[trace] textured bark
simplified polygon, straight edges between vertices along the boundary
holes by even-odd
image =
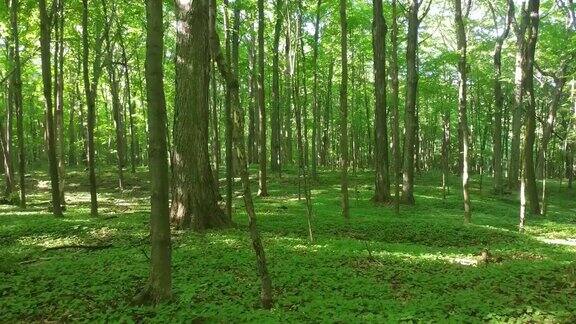
[[[26,208],[26,202],[25,173],[26,160],[24,142],[23,110],[22,91],[21,64],[20,59],[19,22],[18,16],[19,8],[19,0],[11,0],[10,9],[10,18],[12,31],[12,35],[14,47],[13,59],[14,67],[13,79],[12,84],[14,108],[16,112],[17,121],[18,149],[18,161],[19,183],[19,194],[20,200],[19,204],[21,208]]]
[[[273,48],[272,77],[272,103],[271,126],[271,170],[279,172],[281,169],[281,142],[280,137],[281,133],[280,114],[280,93],[279,76],[280,72],[279,67],[279,44],[281,33],[283,18],[282,9],[283,11],[283,0],[276,0],[275,11],[276,19],[274,31]]]
[[[171,295],[171,258],[169,212],[169,188],[168,179],[169,175],[167,159],[167,118],[163,78],[163,52],[164,48],[163,35],[164,34],[162,0],[146,0],[147,27],[146,48],[146,80],[148,112],[149,140],[149,158],[151,186],[151,204],[150,227],[151,251],[150,258],[151,264],[149,281],[145,290],[149,301],[158,302],[169,299]]]
[[[89,74],[89,59],[88,4],[88,0],[83,0],[82,33],[83,56],[82,57],[83,65],[82,69],[83,73],[83,79],[87,108],[87,160],[89,175],[91,203],[91,215],[94,217],[98,216],[97,189],[97,185],[95,167],[95,152],[94,133],[96,117],[96,94],[98,82],[101,72],[101,42],[99,34],[95,46],[95,57],[93,65],[93,76],[91,82]]]
[[[208,148],[209,134],[208,130],[209,108],[209,86],[210,80],[209,71],[210,55],[208,43],[208,26],[209,0],[182,0],[177,3],[177,31],[176,54],[178,58],[176,62],[176,95],[175,104],[172,167],[172,196],[171,217],[173,222],[180,228],[191,228],[196,231],[201,231],[211,228],[219,228],[229,226],[230,220],[218,205],[218,192],[210,164]]]
[[[340,126],[341,138],[340,143],[341,165],[341,198],[342,214],[345,219],[349,219],[349,205],[348,182],[348,167],[349,163],[348,158],[348,91],[348,45],[347,40],[348,36],[347,11],[347,0],[340,0],[340,16],[341,38],[341,59],[342,73],[340,89],[340,110],[341,114],[340,119]]]
[[[382,0],[373,0],[373,23],[372,28],[374,68],[375,118],[375,147],[375,155],[374,159],[375,171],[375,194],[373,198],[374,202],[379,203],[387,203],[390,199],[389,162],[388,155],[387,107],[386,106],[386,72],[385,55],[386,49],[385,40],[387,31],[383,13],[383,9]]]
[[[462,149],[461,153],[462,165],[462,171],[461,175],[462,179],[463,200],[464,208],[464,222],[468,224],[471,220],[471,212],[469,190],[469,168],[470,160],[469,151],[470,147],[469,138],[469,132],[467,110],[467,40],[463,16],[462,15],[462,4],[461,0],[454,0],[455,18],[457,37],[457,43],[459,55],[458,69],[459,77],[459,94],[458,101],[459,123],[460,133],[462,137]]]
[[[39,0],[40,26],[41,60],[43,87],[43,92],[45,101],[46,121],[46,130],[48,146],[47,152],[49,163],[49,172],[51,183],[52,208],[54,216],[62,217],[62,209],[60,201],[59,188],[59,179],[56,149],[56,134],[54,125],[52,91],[51,54],[50,46],[51,38],[50,32],[51,28],[51,19],[47,11],[45,0]]]
[[[392,0],[392,13],[391,34],[390,39],[391,43],[390,64],[391,90],[391,107],[393,118],[393,127],[392,132],[393,148],[394,170],[394,191],[395,197],[394,202],[396,215],[399,215],[400,192],[401,172],[400,141],[400,134],[399,125],[400,121],[399,110],[399,91],[398,68],[398,35],[397,12],[397,4],[396,0]]]
[[[258,194],[260,197],[264,197],[268,196],[267,181],[267,149],[266,126],[266,114],[264,84],[265,75],[264,74],[264,70],[265,66],[264,61],[265,54],[264,49],[264,33],[265,29],[264,8],[264,0],[258,0],[258,99],[259,121],[259,189]]]
[[[5,119],[0,122],[5,124],[0,125],[0,136],[1,143],[3,168],[6,185],[4,193],[5,198],[10,200],[12,194],[14,189],[14,174],[12,154],[12,135],[13,115],[15,108],[14,96],[15,84],[14,74],[8,77],[8,81],[6,107]],[[9,68],[13,70],[14,62],[15,48],[7,41],[8,63]]]
[[[250,101],[248,112],[248,126],[247,149],[247,159],[249,164],[258,163],[257,131],[256,130],[258,121],[257,114],[258,105],[257,104],[257,67],[255,50],[254,48],[256,44],[254,35],[252,33],[249,49],[250,79],[249,83]]]
[[[506,27],[501,35],[499,35],[496,41],[493,57],[494,74],[493,81],[494,107],[494,115],[493,136],[492,140],[493,144],[493,191],[497,194],[502,194],[504,190],[503,181],[502,147],[502,117],[504,106],[504,100],[502,88],[501,73],[502,62],[501,61],[503,44],[508,36],[514,17],[514,4],[512,0],[508,0],[508,10]],[[497,23],[495,19],[495,24],[497,28]]]
[[[227,65],[222,55],[218,38],[215,27],[215,1],[211,1],[210,18],[210,42],[212,55],[217,63],[221,73],[226,81],[227,87],[230,92],[231,96],[232,109],[234,118],[233,137],[236,151],[239,161],[239,170],[242,181],[244,201],[249,220],[249,228],[250,236],[257,261],[257,268],[261,283],[261,301],[263,308],[268,309],[272,308],[273,304],[272,285],[267,266],[267,262],[259,231],[257,225],[257,219],[254,208],[246,159],[246,153],[244,141],[244,118],[240,107],[239,96],[239,83],[236,75]]]

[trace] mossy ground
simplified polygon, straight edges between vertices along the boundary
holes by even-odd
[[[158,306],[131,306],[131,300],[145,284],[148,273],[148,218],[147,175],[141,171],[135,175],[127,174],[127,190],[117,191],[113,171],[102,174],[99,194],[101,215],[96,219],[89,217],[89,197],[83,171],[70,172],[68,179],[68,204],[64,219],[56,219],[48,211],[48,178],[41,172],[32,173],[28,180],[31,188],[29,206],[25,211],[11,206],[0,206],[0,322],[30,321],[183,322],[199,321],[218,322],[370,322],[427,321],[475,322],[479,321],[576,322],[576,192],[549,182],[550,203],[548,216],[529,216],[525,233],[517,233],[518,209],[517,194],[494,198],[489,192],[490,184],[486,178],[481,193],[478,181],[473,182],[472,200],[473,212],[472,224],[464,226],[460,191],[454,186],[446,200],[442,199],[438,174],[425,174],[418,177],[416,188],[417,206],[402,206],[400,216],[395,216],[392,207],[374,205],[369,201],[373,193],[371,171],[351,174],[351,217],[349,223],[343,220],[340,211],[338,173],[324,170],[313,187],[315,243],[308,243],[304,200],[298,201],[298,184],[293,170],[282,176],[270,175],[270,198],[254,198],[274,287],[275,307],[268,311],[259,308],[259,284],[255,269],[255,261],[246,229],[247,221],[241,197],[235,199],[234,228],[198,234],[187,232],[173,232],[173,264],[174,300]],[[112,245],[101,250],[71,249],[46,249],[71,244]],[[486,248],[492,256],[488,263],[481,262],[480,254]]]

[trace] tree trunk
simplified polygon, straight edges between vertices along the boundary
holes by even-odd
[[[329,135],[330,133],[331,117],[332,103],[332,89],[334,70],[334,60],[330,60],[329,67],[327,88],[326,101],[324,109],[323,123],[322,132],[323,130],[322,141],[322,147],[321,164],[326,167],[329,163],[330,155],[330,139]]]
[[[239,85],[238,80],[235,74],[227,65],[222,56],[219,43],[218,36],[215,29],[215,1],[211,1],[210,24],[211,28],[210,33],[210,42],[212,54],[217,63],[221,73],[226,81],[227,87],[230,92],[231,96],[232,109],[234,114],[233,137],[237,155],[239,159],[239,170],[243,185],[243,191],[244,201],[249,219],[249,230],[253,248],[256,255],[258,272],[261,282],[261,301],[263,308],[269,309],[273,306],[272,293],[272,283],[268,271],[265,253],[257,225],[257,220],[253,203],[248,170],[245,155],[243,115],[240,108],[239,95]]]
[[[173,222],[180,228],[191,228],[196,231],[201,231],[211,228],[219,228],[229,226],[230,220],[218,205],[218,192],[210,164],[208,148],[209,134],[208,130],[209,108],[209,88],[210,78],[209,73],[210,59],[208,41],[208,23],[209,5],[208,0],[195,1],[187,0],[178,2],[176,19],[181,25],[177,32],[176,54],[179,58],[176,63],[176,95],[175,102],[172,171],[172,198],[171,217]]]
[[[26,208],[25,170],[26,162],[24,137],[23,114],[22,89],[22,85],[20,55],[20,49],[18,20],[19,0],[12,0],[11,2],[10,15],[13,41],[14,45],[13,61],[14,65],[14,70],[12,86],[14,107],[16,112],[17,120],[18,150],[20,202],[19,203],[21,208]]]
[[[412,206],[415,202],[414,195],[414,165],[417,122],[416,109],[418,78],[417,62],[418,32],[420,21],[418,17],[418,13],[421,3],[417,0],[412,0],[410,6],[408,14],[408,29],[406,55],[407,73],[405,111],[405,126],[403,178],[403,202]]]
[[[83,54],[83,79],[87,108],[87,161],[89,173],[91,204],[91,215],[94,217],[98,216],[97,190],[97,186],[95,168],[95,150],[94,135],[96,116],[96,94],[98,81],[101,71],[101,41],[96,41],[95,58],[93,68],[93,74],[92,83],[90,80],[88,63],[89,65],[88,16],[88,0],[83,0],[83,11],[82,24],[83,30],[82,34]]]
[[[62,217],[62,210],[59,191],[59,181],[58,166],[56,150],[56,134],[54,125],[52,93],[51,60],[51,51],[50,47],[51,37],[50,33],[51,29],[51,20],[47,11],[45,0],[39,0],[40,26],[41,59],[43,86],[43,92],[45,101],[46,119],[46,128],[48,147],[47,151],[49,163],[49,172],[51,181],[52,207],[53,214],[58,217]]]
[[[399,215],[400,192],[401,172],[400,141],[400,134],[399,125],[400,121],[399,110],[399,91],[398,68],[398,36],[397,13],[397,4],[396,0],[392,0],[392,15],[391,34],[390,38],[391,42],[390,72],[391,82],[391,106],[393,117],[393,127],[392,131],[393,147],[394,169],[394,189],[395,197],[394,202],[396,215]]]
[[[54,62],[54,82],[55,86],[54,91],[55,101],[55,112],[56,142],[58,163],[59,179],[59,187],[60,201],[63,206],[66,204],[65,199],[65,160],[64,125],[64,34],[64,0],[58,0],[57,9],[57,16],[54,17],[55,21],[55,34],[56,42]]]
[[[155,303],[169,299],[171,295],[171,251],[169,215],[169,186],[168,182],[169,172],[167,154],[167,118],[163,77],[163,57],[164,43],[163,38],[164,30],[163,23],[162,0],[146,0],[147,27],[146,48],[146,75],[149,135],[149,159],[151,186],[151,204],[150,227],[151,253],[150,258],[151,264],[149,281],[143,296]]]
[[[280,105],[279,66],[279,44],[283,18],[282,12],[283,4],[283,0],[276,0],[275,11],[276,19],[274,32],[273,47],[272,80],[272,104],[271,127],[271,170],[278,172],[281,170],[280,154],[281,154],[280,139]]]
[[[514,16],[514,4],[512,0],[508,0],[508,10],[506,26],[504,32],[497,38],[493,56],[494,74],[493,82],[494,104],[494,112],[493,143],[493,171],[494,176],[493,181],[493,192],[498,195],[503,193],[504,189],[503,182],[502,144],[502,115],[504,107],[504,100],[502,90],[501,71],[502,63],[501,61],[503,44],[508,36]],[[496,26],[497,22],[495,21]]]
[[[311,179],[317,179],[318,153],[318,146],[320,143],[320,114],[319,109],[318,86],[318,56],[319,48],[320,26],[320,19],[322,0],[317,0],[314,37],[313,58],[313,75],[314,79],[313,90],[313,111],[312,144]]]
[[[266,130],[266,115],[265,98],[264,67],[265,69],[264,60],[265,56],[264,47],[264,33],[265,29],[264,8],[264,0],[258,0],[258,79],[258,98],[259,120],[259,130],[260,134],[259,143],[259,190],[258,194],[260,197],[264,197],[268,196],[267,181],[267,153]]]
[[[120,37],[119,38],[120,42],[122,59],[122,63],[124,70],[125,85],[126,89],[128,110],[129,116],[130,140],[130,156],[131,172],[135,173],[136,170],[137,158],[138,136],[134,120],[135,112],[135,104],[132,99],[132,92],[130,74],[130,70],[123,37],[121,32],[119,32]]]
[[[389,178],[388,143],[387,118],[386,95],[386,74],[385,53],[386,49],[385,40],[387,32],[383,12],[382,0],[373,0],[373,23],[372,27],[374,67],[375,115],[375,155],[374,159],[375,169],[375,194],[373,198],[374,202],[379,203],[387,203],[390,199],[390,183]]]
[[[463,146],[461,151],[462,161],[462,183],[464,210],[464,223],[470,223],[471,219],[471,212],[469,192],[469,165],[470,161],[469,152],[469,132],[467,110],[467,42],[464,21],[462,14],[462,4],[461,0],[454,0],[456,29],[457,33],[457,43],[459,55],[458,69],[459,75],[459,96],[458,101],[459,123],[459,127],[461,131],[462,141]]]
[[[341,157],[341,201],[343,217],[348,220],[349,218],[349,205],[348,182],[348,167],[349,163],[348,158],[348,97],[347,99],[348,93],[348,48],[347,39],[348,35],[347,18],[347,0],[340,0],[340,16],[341,38],[341,59],[342,73],[340,89],[340,109],[341,113],[340,120],[341,141],[340,145]]]

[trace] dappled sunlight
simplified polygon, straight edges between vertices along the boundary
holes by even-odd
[[[28,236],[18,239],[18,243],[25,245],[46,248],[53,248],[61,246],[71,245],[76,244],[81,244],[82,242],[80,238],[76,236],[66,237],[57,237],[47,236]]]

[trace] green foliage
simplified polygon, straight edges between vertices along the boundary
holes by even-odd
[[[141,173],[126,180],[135,188],[128,192],[105,191],[101,193],[101,219],[90,219],[85,193],[72,191],[69,196],[68,210],[64,219],[56,219],[46,212],[47,191],[35,189],[29,211],[3,206],[0,213],[0,320],[4,322],[24,321],[175,322],[205,321],[212,322],[403,322],[426,321],[475,322],[489,321],[550,322],[574,322],[576,307],[571,298],[576,292],[575,246],[545,244],[544,239],[565,240],[576,236],[573,193],[552,183],[549,215],[544,218],[530,217],[526,234],[517,233],[517,201],[515,197],[497,198],[479,190],[477,180],[473,182],[474,225],[462,226],[459,194],[452,194],[443,202],[437,173],[424,174],[416,189],[417,207],[403,207],[398,218],[389,207],[375,207],[369,201],[371,194],[371,173],[359,172],[351,178],[351,220],[348,225],[339,215],[338,175],[324,170],[313,191],[315,244],[307,242],[304,202],[297,199],[297,180],[293,171],[270,183],[271,197],[257,200],[256,206],[273,280],[276,302],[273,311],[259,310],[259,285],[246,227],[247,223],[241,198],[235,199],[235,218],[237,228],[201,234],[173,232],[174,301],[156,306],[131,306],[131,299],[144,284],[148,274],[148,221],[145,175]],[[82,174],[72,172],[69,188],[86,188]],[[69,245],[108,246],[98,250],[77,248],[49,249]],[[112,170],[103,177],[103,187],[110,187],[114,181]],[[484,263],[480,254],[486,249],[492,257]],[[33,174],[34,181],[47,179],[43,174]]]

